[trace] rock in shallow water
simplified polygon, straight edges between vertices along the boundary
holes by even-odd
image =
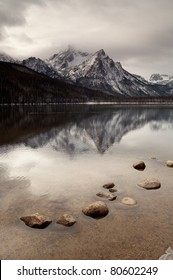
[[[104,217],[108,214],[109,210],[107,205],[105,205],[107,204],[101,201],[97,201],[95,202],[90,204],[86,207],[83,208],[82,211],[85,215],[95,218],[99,218]]]
[[[129,206],[132,206],[137,204],[137,201],[132,198],[128,197],[123,197],[125,198],[121,199],[121,203]]]
[[[61,215],[59,218],[58,216],[57,223],[68,227],[69,227],[75,224],[76,222],[76,220],[72,215],[68,214],[65,214]]]
[[[108,189],[110,189],[114,187],[115,185],[115,184],[111,182],[112,183],[108,183],[104,185],[103,184],[103,188]]]
[[[115,200],[117,196],[115,196],[115,195],[103,192],[98,192],[100,193],[95,194],[100,197],[105,198],[111,201]]]
[[[140,171],[143,171],[146,167],[145,163],[142,161],[140,161],[133,164],[133,166],[134,168]]]
[[[20,218],[26,225],[32,228],[36,228],[43,229],[47,227],[52,221],[53,220],[51,220],[47,217],[43,215],[38,214],[40,213],[36,213],[28,216],[24,216]]]
[[[108,190],[110,191],[109,192],[113,193],[117,192],[117,189],[112,188]]]
[[[168,160],[166,163],[167,167],[169,167],[173,168],[173,161]]]
[[[149,190],[156,189],[160,188],[161,187],[161,183],[156,179],[147,179],[143,181],[139,183],[138,182],[138,186],[142,187]]]

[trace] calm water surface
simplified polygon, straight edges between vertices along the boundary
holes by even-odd
[[[1,222],[0,235],[0,259],[158,259],[168,247],[173,245],[173,169],[165,166],[165,161],[173,158],[173,107],[130,107],[78,105],[74,106],[30,107],[0,107],[0,218]],[[36,212],[47,215],[54,220],[52,224],[44,230],[32,229],[28,227],[20,220],[21,216],[31,214]],[[98,200],[106,201],[110,211],[104,219],[97,220],[84,216],[81,210],[85,205]],[[103,190],[102,185],[111,181],[115,183],[118,190],[116,200],[111,202],[97,197],[96,193]],[[57,216],[64,213],[71,213],[77,218],[77,222],[71,229],[56,224]],[[155,178],[160,180],[162,184],[161,189],[148,191],[137,186],[138,182],[148,178]],[[137,205],[130,207],[121,205],[120,200],[127,195],[137,200]],[[139,160],[144,160],[148,167],[142,173],[132,168],[132,164]]]

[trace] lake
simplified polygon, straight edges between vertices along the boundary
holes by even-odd
[[[173,169],[166,166],[165,161],[173,159],[173,106],[147,106],[87,105],[53,105],[51,106],[0,106],[0,218],[1,222],[0,233],[0,259],[157,259],[165,252],[168,247],[173,245]],[[45,229],[36,229],[27,227],[20,219],[21,216],[32,214],[37,212],[46,215],[54,221]],[[81,209],[91,203],[99,200],[106,202],[109,208],[109,212],[107,216],[101,219],[94,219],[83,214]],[[110,201],[97,197],[96,193],[105,190],[101,187],[108,182],[115,182],[117,199]],[[77,223],[71,227],[66,227],[56,224],[57,217],[65,212],[76,216]],[[147,178],[157,178],[161,183],[161,188],[156,190],[146,190],[136,184]],[[136,200],[137,204],[133,206],[122,205],[120,201],[124,197],[130,197]],[[143,172],[133,169],[133,163],[141,160],[145,162],[146,168]]]

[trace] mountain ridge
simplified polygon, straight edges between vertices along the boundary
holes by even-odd
[[[138,75],[130,73],[123,68],[120,62],[116,62],[106,54],[104,50],[102,49],[94,53],[88,53],[77,50],[70,46],[67,50],[61,51],[51,56],[50,58],[43,60],[39,58],[32,57],[25,59],[22,61],[16,61],[8,55],[0,55],[0,61],[5,61],[11,63],[21,64],[39,73],[47,76],[56,80],[61,80],[67,83],[76,85],[78,87],[86,88],[90,90],[94,90],[105,93],[105,94],[119,98],[126,98],[132,97],[136,98],[143,97],[158,97],[173,96],[173,77],[166,75],[152,74],[148,82],[142,77]]]

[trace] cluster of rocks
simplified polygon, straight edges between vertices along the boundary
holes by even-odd
[[[140,161],[133,164],[133,166],[134,168],[140,171],[143,171],[146,167],[145,163],[142,161]],[[173,161],[169,160],[165,162],[166,166],[169,167],[173,168]],[[152,159],[157,159],[154,157],[152,157]]]
[[[97,201],[88,205],[82,209],[82,212],[87,216],[98,219],[104,217],[109,213],[109,209],[106,203],[102,201]],[[43,229],[47,227],[48,225],[52,223],[52,220],[45,216],[38,213],[33,214],[28,216],[24,216],[20,218],[26,225],[32,228],[36,228]],[[115,184],[113,183],[108,183],[104,185],[103,184],[103,188],[110,192],[98,192],[96,195],[102,198],[104,198],[110,201],[114,200],[118,197],[112,193],[118,192],[116,191],[118,190],[114,188]],[[68,214],[64,214],[60,216],[59,216],[56,222],[58,224],[60,224],[69,227],[75,224],[76,220],[72,215]],[[129,205],[135,205],[137,202],[133,199],[128,197],[124,197],[121,201],[122,204]]]
[[[138,186],[142,187],[149,190],[156,189],[160,188],[161,187],[161,183],[156,179],[146,179],[142,181],[143,182],[138,183]],[[139,161],[139,162],[133,164],[133,167],[138,170],[141,171],[143,171],[146,167],[145,163],[143,161]],[[167,167],[173,168],[173,161],[169,160],[167,161],[165,162],[167,163],[165,163]]]
[[[32,228],[36,228],[43,229],[47,227],[48,225],[52,223],[52,220],[45,216],[38,213],[33,214],[28,216],[24,216],[20,218],[26,225]],[[72,215],[68,214],[64,214],[60,216],[59,216],[56,223],[59,224],[61,224],[68,227],[71,226],[76,223],[76,220]]]
[[[88,205],[82,209],[82,212],[87,216],[89,216],[93,218],[101,218],[105,217],[109,212],[109,209],[106,203],[102,201],[97,201]],[[36,228],[43,229],[47,227],[48,225],[52,223],[52,220],[45,216],[38,213],[36,213],[31,215],[22,217],[20,219],[28,226],[32,228]],[[96,194],[99,197],[104,198],[110,201],[114,201],[117,197],[114,193],[118,192],[117,191],[113,182],[103,185],[103,187],[106,191],[105,192],[101,191]],[[137,185],[148,190],[150,190],[157,189],[161,187],[161,183],[156,179],[146,179],[141,182]],[[75,224],[76,220],[72,215],[68,214],[64,214],[60,216],[57,219],[56,223],[59,224],[69,227]],[[123,197],[120,202],[125,205],[126,205],[130,206],[138,204],[136,200],[130,197]],[[143,161],[139,161],[139,162],[133,164],[133,166],[136,170],[143,171],[146,167],[145,163]],[[166,163],[166,166],[173,168],[173,161],[168,160]]]

